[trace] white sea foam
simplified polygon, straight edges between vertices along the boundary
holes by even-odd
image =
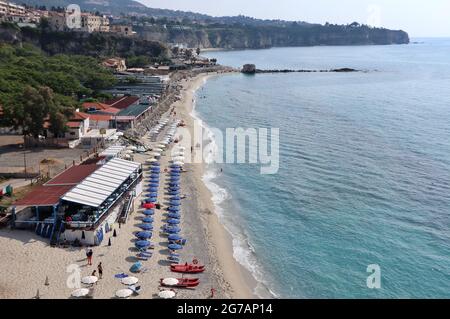
[[[208,189],[210,190],[215,208],[215,212],[218,216],[220,221],[227,231],[232,235],[233,255],[237,262],[250,272],[256,281],[257,285],[254,290],[254,294],[261,298],[274,298],[279,297],[269,288],[270,284],[266,279],[262,267],[258,261],[254,250],[245,231],[239,224],[237,216],[233,215],[230,210],[227,210],[225,203],[229,201],[232,197],[230,193],[223,187],[214,182],[220,173],[217,167],[215,167],[213,161],[218,151],[219,151],[212,131],[202,120],[203,129],[206,131],[204,143],[207,141],[208,145],[203,145],[212,151],[208,152],[203,160],[208,164],[202,179]],[[195,110],[196,98],[194,98],[193,108],[191,114],[193,118],[200,120],[200,118]]]

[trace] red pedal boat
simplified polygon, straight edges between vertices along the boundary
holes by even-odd
[[[168,279],[160,279],[160,285],[164,287],[185,288],[192,288],[197,287],[200,283],[200,282],[199,278],[180,278],[175,280],[174,281],[172,277]]]
[[[171,265],[170,267],[172,272],[185,273],[201,273],[205,271],[205,266],[201,265],[189,264],[185,264],[181,265]]]

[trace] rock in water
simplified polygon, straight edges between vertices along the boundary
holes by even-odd
[[[245,64],[242,69],[241,72],[245,74],[256,74],[256,65],[254,64]]]

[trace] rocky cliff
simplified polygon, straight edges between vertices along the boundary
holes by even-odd
[[[59,32],[43,31],[38,29],[26,28],[20,29],[11,25],[7,26],[3,25],[0,28],[0,43],[18,44],[29,43],[41,49],[50,55],[59,54],[77,54],[97,57],[112,56],[123,56],[123,57],[144,55],[160,59],[164,59],[168,57],[169,51],[165,45],[157,41],[148,41],[143,39],[122,37],[111,34],[104,34],[96,33],[90,34],[78,32]]]
[[[270,27],[233,26],[217,28],[213,27],[206,27],[194,29],[184,29],[153,27],[140,28],[139,32],[144,39],[161,41],[171,43],[181,43],[186,44],[190,47],[236,49],[255,49],[273,47],[302,46],[331,45],[372,45],[405,44],[409,43],[409,37],[407,33],[403,31],[397,31],[378,28],[371,28],[364,26],[353,27],[347,26],[328,26],[314,25],[312,26]]]

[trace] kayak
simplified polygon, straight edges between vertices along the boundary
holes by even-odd
[[[187,264],[182,265],[178,264],[180,265],[171,265],[170,267],[172,272],[187,273],[201,273],[205,271],[205,266],[201,265],[197,265]]]

